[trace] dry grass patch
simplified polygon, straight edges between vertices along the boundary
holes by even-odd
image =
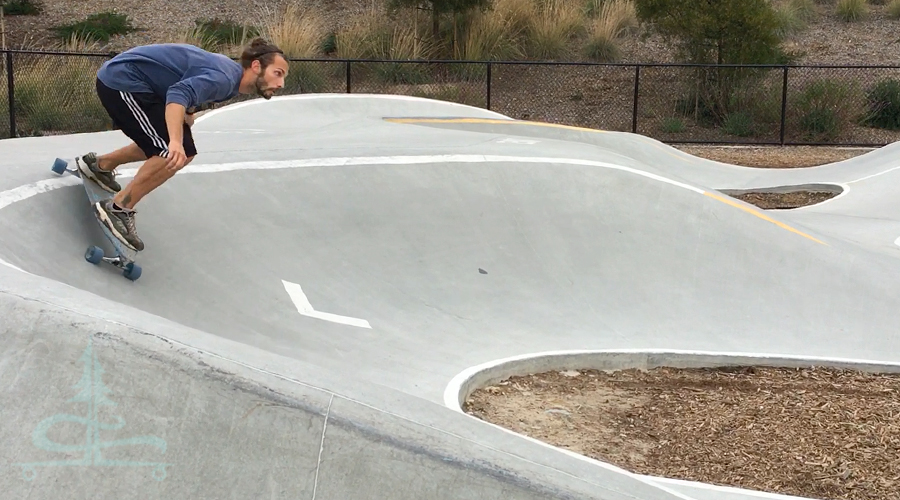
[[[534,14],[534,5],[531,0],[495,0],[492,9],[485,12],[473,12],[468,15],[462,38],[456,46],[453,58],[461,60],[511,60],[521,58],[525,54],[522,45],[522,39]]]
[[[263,23],[263,36],[283,50],[286,56],[290,58],[311,58],[319,55],[321,47],[327,33],[327,27],[323,15],[314,8],[305,7],[301,9],[297,4],[291,4],[283,10],[272,16]]]
[[[855,22],[863,20],[869,15],[870,10],[866,0],[837,0],[835,7],[835,11],[839,19],[840,19],[846,22]]]
[[[572,43],[576,37],[585,31],[585,25],[582,8],[575,2],[563,0],[534,0],[536,5],[535,12],[528,27],[526,36],[525,47],[528,57],[540,60],[555,60],[566,59],[573,54]]]
[[[895,19],[900,19],[900,0],[891,0],[886,9],[886,13],[890,18]]]
[[[584,47],[585,57],[598,62],[613,62],[619,59],[621,52],[617,41],[621,35],[631,28],[637,27],[639,23],[633,0],[607,0],[599,6],[596,16],[590,23],[588,37]]]

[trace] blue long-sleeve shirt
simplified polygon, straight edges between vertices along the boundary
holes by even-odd
[[[190,44],[155,44],[132,48],[119,54],[102,65],[97,76],[104,84],[113,89],[129,92],[152,92],[166,99],[166,103],[178,103],[189,109],[227,100],[237,95],[243,70],[240,64],[224,55],[208,52]]]

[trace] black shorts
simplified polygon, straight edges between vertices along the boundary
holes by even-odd
[[[169,136],[165,118],[165,100],[152,93],[134,93],[119,91],[110,88],[97,79],[96,86],[98,97],[110,116],[115,126],[120,129],[137,144],[148,158],[155,156],[168,157]],[[196,149],[189,125],[184,124],[183,133],[183,147],[188,158],[196,155]]]

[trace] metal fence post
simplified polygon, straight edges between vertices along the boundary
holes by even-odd
[[[14,74],[12,53],[8,51],[6,53],[6,65],[7,75],[8,95],[9,117],[10,130],[9,137],[13,138],[17,136],[15,112],[14,91]]]
[[[486,94],[486,109],[491,110],[491,91],[492,69],[492,63],[487,61]]]
[[[639,85],[641,64],[637,64],[635,67],[635,81],[634,85],[633,108],[632,133],[637,133],[638,96],[639,98]]]
[[[780,136],[780,143],[782,146],[785,145],[785,141],[786,113],[787,97],[788,75],[788,66],[785,65],[783,68],[783,79],[782,100],[781,113]]]
[[[346,64],[346,93],[351,93],[351,61],[347,59]]]

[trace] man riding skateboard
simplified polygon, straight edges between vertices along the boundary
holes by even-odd
[[[140,251],[145,247],[136,231],[134,219],[136,205],[142,198],[165,182],[194,158],[197,152],[191,133],[194,112],[208,104],[222,102],[241,94],[257,94],[268,100],[283,86],[289,67],[282,50],[258,37],[242,53],[239,63],[224,55],[209,52],[188,44],[154,44],[129,49],[103,64],[97,74],[96,87],[99,98],[116,126],[131,139],[134,143],[100,157],[92,152],[76,159],[77,166],[83,175],[95,181],[114,196],[94,204],[94,211],[100,221],[118,238],[131,248]],[[145,160],[132,181],[123,190],[115,180],[114,171],[120,164]]]

